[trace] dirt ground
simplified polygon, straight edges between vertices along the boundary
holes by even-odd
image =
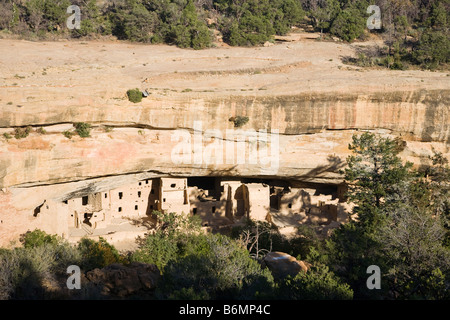
[[[427,89],[449,88],[450,78],[447,73],[415,70],[397,71],[382,69],[365,69],[344,64],[341,59],[355,55],[355,50],[360,46],[383,45],[378,39],[349,44],[339,41],[317,41],[318,34],[299,32],[279,38],[274,45],[248,48],[227,46],[223,44],[213,48],[198,51],[165,45],[150,45],[111,41],[75,41],[35,42],[22,40],[0,39],[0,105],[11,103],[23,105],[46,101],[64,104],[75,99],[81,104],[92,101],[109,104],[125,98],[125,90],[131,88],[149,89],[154,96],[166,97],[182,95],[192,97],[243,95],[255,96],[292,94],[306,92],[358,92],[385,91],[420,88]]]

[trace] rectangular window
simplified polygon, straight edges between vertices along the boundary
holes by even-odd
[[[123,194],[124,193],[120,192],[117,194],[119,195],[119,199],[122,199],[123,198]]]
[[[122,212],[122,207],[118,207],[118,212]]]
[[[140,199],[141,195],[141,191],[138,191],[138,196]]]
[[[107,197],[107,193],[104,194],[105,200]]]
[[[135,210],[138,210],[138,205],[135,205]]]
[[[88,204],[88,196],[83,196],[82,199],[82,205],[84,206]]]

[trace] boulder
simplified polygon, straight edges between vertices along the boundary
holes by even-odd
[[[298,260],[292,256],[286,253],[280,252],[271,252],[267,254],[263,260],[263,265],[268,267],[275,279],[281,279],[290,276],[294,277],[296,275],[301,271],[306,273],[310,264]]]

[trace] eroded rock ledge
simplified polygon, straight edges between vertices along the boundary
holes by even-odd
[[[173,141],[177,130],[184,129],[192,134],[215,130],[222,139],[235,140],[238,133],[265,130],[276,135],[279,142],[279,169],[273,176],[315,179],[337,179],[336,173],[328,169],[329,177],[308,175],[308,171],[326,166],[330,156],[344,160],[348,152],[346,148],[352,134],[359,130],[374,130],[402,137],[409,145],[405,154],[417,164],[421,165],[429,150],[422,150],[426,143],[447,152],[444,148],[450,139],[449,91],[442,90],[432,91],[378,93],[365,96],[359,95],[309,95],[266,97],[235,97],[224,100],[189,99],[185,101],[171,100],[160,101],[149,98],[145,105],[104,107],[88,106],[50,107],[44,112],[40,112],[38,107],[18,111],[16,107],[4,108],[0,122],[3,133],[17,126],[43,127],[47,134],[34,133],[23,139],[2,139],[0,147],[0,187],[24,186],[60,183],[121,174],[152,172],[158,174],[193,176],[218,175],[222,172],[245,176],[265,175],[259,166],[248,165],[240,166],[236,163],[201,166],[188,163],[181,166],[175,165],[171,159],[171,153],[179,142]],[[91,137],[83,139],[76,137],[69,140],[61,133],[75,122],[88,122],[94,127]],[[229,119],[233,116],[247,116],[249,121],[243,128],[234,128]],[[203,147],[211,142],[204,138]],[[414,144],[422,144],[421,149],[416,149]]]

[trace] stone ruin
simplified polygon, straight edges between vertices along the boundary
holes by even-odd
[[[133,239],[148,232],[149,226],[146,222],[154,221],[153,211],[170,212],[195,215],[201,218],[202,226],[209,229],[216,230],[243,222],[248,218],[259,221],[267,221],[278,227],[281,232],[288,234],[295,232],[298,225],[305,224],[313,224],[321,226],[325,234],[331,229],[347,221],[348,206],[344,201],[343,195],[346,190],[341,186],[337,186],[331,191],[321,192],[320,187],[298,186],[272,181],[263,182],[249,179],[235,180],[220,178],[207,178],[208,183],[189,183],[187,178],[154,178],[140,181],[111,190],[92,193],[60,202],[46,200],[34,210],[33,217],[40,220],[41,229],[49,233],[57,234],[74,242],[86,236],[94,237],[102,236],[113,243],[125,239]]]

